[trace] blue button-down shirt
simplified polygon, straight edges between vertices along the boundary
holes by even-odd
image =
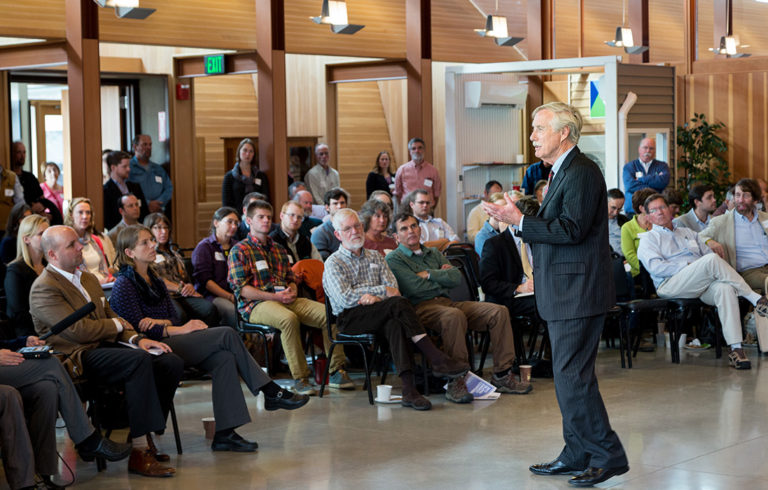
[[[150,161],[147,167],[142,166],[134,156],[130,161],[130,175],[128,181],[140,184],[145,197],[149,201],[156,200],[162,202],[164,207],[172,197],[173,187],[169,177],[161,165]]]
[[[758,220],[757,211],[753,212],[753,217],[751,221],[744,216],[734,211],[734,230],[736,261],[736,268],[738,272],[763,266],[768,264],[768,238],[762,225]]]
[[[640,241],[637,254],[639,259],[649,273],[657,289],[666,279],[675,275],[692,262],[712,252],[693,230],[673,225],[673,231],[663,226],[654,225],[650,231],[639,235]]]
[[[481,257],[484,244],[488,239],[499,234],[499,231],[493,228],[488,221],[486,221],[480,231],[476,235],[474,244],[477,255]]]

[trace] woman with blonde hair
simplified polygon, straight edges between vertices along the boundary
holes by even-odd
[[[29,294],[33,283],[42,272],[46,264],[41,244],[42,233],[49,227],[48,219],[40,215],[33,214],[24,218],[21,222],[17,237],[17,257],[8,264],[4,284],[7,299],[6,312],[11,321],[17,336],[23,336],[36,335],[32,318],[30,313]]]
[[[83,247],[82,253],[83,257],[83,264],[81,268],[95,275],[102,285],[114,280],[110,268],[115,258],[115,250],[111,241],[106,235],[97,231],[94,227],[94,213],[90,199],[82,197],[73,198],[67,209],[64,218],[64,225],[72,227],[77,234]]]

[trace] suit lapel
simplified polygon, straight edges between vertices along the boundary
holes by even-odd
[[[554,195],[560,186],[566,175],[569,167],[574,158],[581,153],[577,145],[570,152],[561,165],[554,177],[545,196],[537,216],[541,216],[549,202],[552,195]]]

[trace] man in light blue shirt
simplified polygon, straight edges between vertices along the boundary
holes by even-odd
[[[711,251],[694,231],[676,226],[672,223],[672,214],[664,197],[659,194],[653,194],[646,199],[644,206],[654,226],[650,231],[641,235],[638,250],[639,259],[651,275],[660,298],[698,298],[704,303],[716,306],[725,339],[730,346],[729,363],[737,369],[751,369],[751,364],[742,350],[742,332],[738,300],[738,296],[744,297],[754,305],[757,314],[768,317],[768,299],[754,292],[744,280],[725,260]]]
[[[152,150],[152,140],[150,136],[142,134],[136,136],[133,141],[134,156],[130,162],[130,174],[128,181],[140,184],[143,193],[148,203],[149,212],[164,212],[166,206],[172,197],[173,187],[170,179],[161,165],[150,161]]]

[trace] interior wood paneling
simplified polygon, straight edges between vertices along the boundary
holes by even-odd
[[[649,57],[651,63],[666,62],[672,62],[683,63],[685,59],[685,42],[683,17],[685,10],[685,0],[649,0]]]
[[[384,114],[392,149],[393,166],[397,167],[409,160],[407,145],[408,139],[406,113],[407,101],[406,84],[406,80],[388,80],[377,82]]]
[[[553,38],[554,50],[554,58],[573,58],[578,56],[579,30],[579,4],[578,0],[558,0],[554,2],[554,34]]]

